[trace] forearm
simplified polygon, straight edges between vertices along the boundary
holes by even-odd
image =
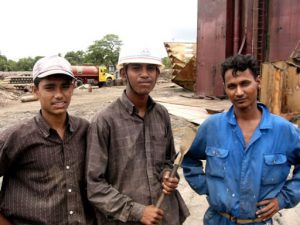
[[[108,217],[111,217],[118,220],[123,222],[132,221],[139,221],[142,215],[143,210],[144,206],[140,204],[135,202],[128,196],[121,193],[116,189],[109,184],[104,180],[98,180],[96,183],[88,181],[87,189],[88,193],[88,198],[96,210]]]
[[[285,208],[291,208],[295,206],[299,203],[300,199],[300,166],[296,166],[293,173],[293,177],[291,179],[287,181],[278,195],[277,198],[279,202],[279,205],[280,209]]]
[[[191,188],[199,194],[208,194],[207,186],[206,182],[206,178],[205,174],[203,170],[202,162],[197,160],[194,160],[188,157],[187,156],[184,160],[183,165],[182,165],[185,178],[189,184]]]

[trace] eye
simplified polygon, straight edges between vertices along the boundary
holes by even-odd
[[[142,66],[139,64],[132,64],[132,69],[135,70],[140,70]]]
[[[55,89],[55,86],[51,85],[48,85],[44,86],[44,89],[48,91],[51,91]]]
[[[148,65],[147,66],[147,70],[151,72],[156,71],[157,67],[156,65],[152,64]]]
[[[240,83],[242,84],[240,84],[242,87],[246,87],[250,85],[251,85],[251,81],[247,80]]]
[[[228,88],[226,89],[232,90],[236,88],[236,85],[232,84],[228,84],[226,87]]]
[[[73,85],[69,84],[63,84],[62,87],[64,89],[68,89]]]

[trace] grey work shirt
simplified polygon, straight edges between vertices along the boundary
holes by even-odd
[[[139,117],[137,110],[128,98],[124,92],[122,96],[104,110],[97,113],[91,123],[88,136],[87,165],[87,180],[88,198],[95,207],[98,224],[112,225],[121,224],[134,225],[139,224],[145,205],[155,205],[162,191],[161,176],[163,171],[172,167],[171,160],[175,153],[174,144],[169,115],[166,109],[149,98],[147,111],[144,118]],[[176,191],[166,198],[162,206],[165,211],[165,215],[163,224],[174,225],[178,225],[182,223],[189,214],[187,209],[179,193]]]
[[[51,129],[43,118],[40,113],[37,116],[20,125],[9,128],[0,134],[0,176],[3,176],[3,183],[0,198],[0,207],[1,213],[7,217],[14,225],[26,225],[24,224],[37,225],[81,225],[90,224],[86,212],[88,210],[87,205],[86,192],[84,178],[84,174],[86,142],[86,135],[89,123],[85,120],[68,115],[68,122],[63,141],[59,136],[55,130]]]

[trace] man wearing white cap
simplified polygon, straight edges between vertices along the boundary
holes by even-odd
[[[84,170],[84,162],[86,146],[86,135],[89,124],[86,120],[69,115],[67,111],[73,92],[75,79],[72,72],[70,63],[62,57],[52,56],[39,59],[34,66],[33,71],[34,93],[40,101],[41,109],[35,117],[23,123],[9,128],[0,134],[0,176],[3,176],[3,181],[0,198],[0,224],[7,224],[22,225],[27,224],[42,225],[81,225],[92,224],[90,213],[85,193]]]
[[[151,225],[155,224],[180,225],[190,213],[176,188],[178,184],[178,178],[169,177],[172,166],[171,160],[175,153],[173,138],[169,114],[163,106],[155,102],[149,95],[154,87],[162,66],[161,59],[153,54],[150,50],[145,48],[137,49],[133,47],[127,49],[123,48],[119,57],[118,68],[122,77],[127,80],[127,85],[121,97],[94,117],[91,123],[88,136],[87,163],[87,183],[88,197],[95,209],[98,225],[135,225],[142,224]],[[167,195],[161,208],[154,207],[163,191]]]

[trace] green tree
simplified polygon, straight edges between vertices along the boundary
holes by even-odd
[[[16,71],[16,66],[17,68],[16,64],[17,65],[16,61],[8,59],[7,61],[8,71]]]
[[[104,66],[116,65],[117,63],[120,50],[120,46],[122,45],[122,41],[120,41],[118,36],[114,34],[107,34],[100,40],[94,42],[94,44],[90,45],[87,52],[86,58],[86,62],[91,63],[97,65],[106,65]]]
[[[8,62],[6,57],[2,55],[0,55],[0,71],[9,71]]]
[[[85,63],[85,52],[83,51],[70,51],[72,52],[68,52],[65,54],[65,58],[69,61],[71,65],[81,65]]]
[[[17,61],[16,66],[16,70],[19,71],[31,71],[35,62],[36,62],[34,58],[28,57],[24,58],[22,58]]]
[[[170,57],[164,57],[163,59],[162,57],[162,62],[164,65],[166,69],[172,68],[171,67],[171,62],[169,58]]]

